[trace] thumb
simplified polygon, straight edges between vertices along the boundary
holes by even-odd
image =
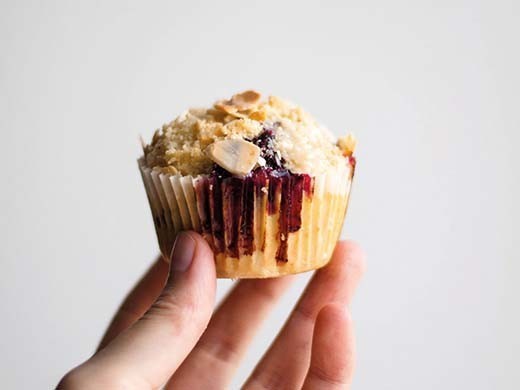
[[[97,373],[104,369],[102,377],[123,378],[126,385],[144,385],[156,388],[164,384],[192,349],[206,328],[212,312],[215,298],[216,278],[213,253],[202,237],[194,232],[181,232],[175,242],[170,263],[170,275],[160,296],[143,317],[116,338],[105,348],[100,351],[86,364]]]

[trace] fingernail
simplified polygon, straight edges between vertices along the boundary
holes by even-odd
[[[171,266],[171,270],[177,272],[184,272],[188,269],[192,262],[194,254],[196,243],[189,233],[180,232],[177,237],[174,244],[170,260]]]

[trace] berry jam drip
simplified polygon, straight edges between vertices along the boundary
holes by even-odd
[[[357,161],[356,162],[356,158],[353,156],[349,156],[348,159],[348,161],[352,168],[351,175],[351,179],[353,178]]]
[[[265,165],[256,168],[243,178],[233,176],[223,168],[215,164],[209,177],[197,182],[196,193],[203,234],[211,239],[214,250],[218,253],[226,252],[229,256],[238,258],[240,254],[251,255],[255,250],[255,198],[258,205],[266,204],[267,215],[279,214],[277,237],[280,243],[275,257],[277,261],[288,262],[287,254],[289,233],[298,231],[301,226],[301,213],[304,196],[312,196],[312,178],[306,174],[294,174],[284,167],[285,162],[274,146],[274,136],[278,123],[272,126],[265,127],[263,132],[249,141],[257,145],[261,150],[261,156],[265,161]],[[256,241],[260,246],[259,250],[265,249],[265,229],[263,237],[257,237]],[[263,219],[256,223],[265,223],[265,212],[259,212],[257,217]]]

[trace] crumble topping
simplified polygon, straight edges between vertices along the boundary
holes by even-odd
[[[270,96],[264,102],[258,92],[250,90],[233,96],[229,99],[216,102],[213,107],[206,109],[190,109],[171,122],[156,131],[150,144],[143,146],[147,165],[167,173],[187,175],[209,174],[213,166],[211,155],[215,148],[209,146],[220,141],[236,139],[249,140],[259,136],[265,129],[274,129],[274,147],[283,159],[285,167],[295,173],[306,173],[312,176],[326,172],[330,168],[348,164],[348,157],[352,155],[356,142],[351,134],[336,141],[331,133],[300,107],[275,96]]]

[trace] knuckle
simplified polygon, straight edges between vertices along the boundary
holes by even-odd
[[[245,390],[269,390],[282,389],[287,388],[287,384],[284,380],[284,375],[280,372],[275,370],[268,373],[264,372],[260,374],[255,372],[248,381],[243,388]]]
[[[314,323],[316,318],[316,312],[304,304],[298,304],[294,309],[293,314],[295,318],[296,316],[298,320],[301,320],[308,323]]]
[[[205,353],[209,355],[213,358],[222,362],[229,363],[233,363],[239,360],[241,355],[236,341],[231,336],[221,335],[217,341],[210,342],[202,339],[198,347]]]
[[[342,370],[326,370],[317,366],[311,366],[308,375],[315,380],[324,384],[330,385],[337,386],[342,388],[348,384],[342,376]]]
[[[174,299],[170,297],[166,296],[160,296],[156,301],[145,314],[142,319],[158,319],[173,320],[179,318],[184,318],[190,321],[194,315],[195,311],[193,306],[189,304],[181,304]]]
[[[207,303],[202,301],[196,294],[187,294],[180,296],[181,294],[175,293],[165,290],[154,303],[141,319],[145,321],[155,320],[160,321],[167,321],[182,326],[181,323],[189,323],[191,327],[195,327],[201,330],[205,328],[211,314],[211,309]]]

